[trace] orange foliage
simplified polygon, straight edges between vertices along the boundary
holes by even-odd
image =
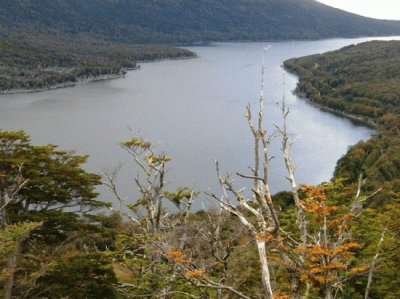
[[[195,279],[201,280],[200,279],[206,278],[205,270],[203,269],[195,269],[197,270],[188,271],[184,274],[186,278],[190,279],[194,278]]]
[[[301,203],[305,211],[317,217],[317,222],[324,218],[324,217],[332,215],[338,212],[338,207],[334,206],[328,206],[326,202],[327,202],[327,197],[326,192],[328,187],[302,185],[301,188],[303,190],[307,197],[306,199],[301,201]]]
[[[309,224],[315,231],[315,236],[314,244],[300,244],[293,252],[303,256],[304,260],[303,266],[300,270],[300,279],[304,282],[311,282],[315,287],[319,288],[323,285],[333,284],[340,281],[342,275],[349,277],[368,271],[369,267],[367,266],[352,268],[350,267],[355,251],[361,247],[361,245],[348,239],[340,239],[345,235],[342,235],[350,230],[354,214],[350,212],[341,215],[339,207],[331,204],[328,197],[329,186],[303,186],[301,187],[307,197],[301,202],[306,213],[310,220]]]
[[[314,246],[313,246],[307,250],[307,254],[311,256],[319,255],[328,256],[331,254],[330,250],[324,248],[320,245],[316,245]]]
[[[310,273],[314,274],[323,273],[331,271],[343,270],[346,269],[346,265],[339,263],[332,263],[325,266],[322,266],[310,269]]]
[[[353,242],[352,243],[348,243],[338,247],[333,250],[333,252],[332,256],[345,255],[349,255],[347,254],[353,251],[362,247],[360,244]]]
[[[256,236],[257,240],[263,242],[267,243],[273,240],[274,240],[274,236],[272,234],[268,233],[257,233]]]
[[[278,292],[274,292],[273,297],[273,299],[290,299],[292,298],[289,294],[277,291]]]
[[[178,264],[187,264],[190,262],[185,253],[179,250],[172,250],[167,253],[167,256],[173,263]]]
[[[366,265],[364,266],[352,268],[348,273],[348,276],[354,276],[369,271],[370,267],[370,265]]]
[[[256,239],[261,242],[268,243],[268,246],[278,249],[283,252],[285,252],[288,250],[287,249],[284,244],[284,238],[280,237],[281,236],[276,236],[270,233],[256,233]]]
[[[328,228],[331,230],[337,230],[335,237],[338,237],[339,235],[349,231],[351,226],[352,219],[354,218],[354,214],[350,212],[343,216],[333,220],[330,220],[328,223]]]

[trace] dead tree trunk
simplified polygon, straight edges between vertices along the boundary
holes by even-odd
[[[278,236],[280,224],[277,213],[274,207],[269,182],[269,169],[271,158],[268,149],[272,136],[268,134],[264,127],[264,78],[265,66],[263,62],[262,70],[261,93],[259,101],[259,105],[257,121],[253,122],[252,114],[250,105],[247,106],[246,117],[254,139],[254,165],[251,169],[251,174],[247,175],[236,173],[240,177],[251,180],[253,196],[247,198],[242,191],[235,188],[233,182],[230,178],[229,173],[226,177],[221,176],[218,162],[216,162],[216,167],[220,184],[223,194],[221,198],[215,194],[211,194],[214,199],[219,202],[222,208],[238,218],[238,219],[251,233],[258,248],[260,269],[262,274],[262,282],[264,289],[264,297],[268,299],[273,299],[273,291],[271,279],[269,262],[267,256],[266,243]],[[231,195],[235,199],[236,205],[230,198]]]
[[[382,232],[381,237],[377,246],[376,254],[375,254],[373,259],[371,263],[370,269],[368,275],[368,279],[365,291],[364,299],[368,299],[369,297],[369,293],[371,288],[375,267],[379,257],[382,244],[384,241],[386,233],[386,229]]]

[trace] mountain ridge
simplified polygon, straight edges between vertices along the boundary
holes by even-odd
[[[300,39],[315,39],[337,37],[400,35],[400,21],[378,20],[360,16],[333,8],[313,0],[217,0],[84,0],[57,0],[53,1],[39,0],[34,1],[18,0],[2,0],[3,4],[0,8],[0,25],[4,36],[12,36],[17,33],[22,34],[28,29],[50,35],[64,34],[76,37],[91,36],[97,39],[140,44],[157,43],[191,43],[197,41],[269,40]]]

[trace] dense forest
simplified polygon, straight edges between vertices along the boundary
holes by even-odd
[[[339,160],[335,172],[335,178],[345,178],[346,186],[358,185],[361,174],[365,190],[371,193],[380,190],[375,196],[365,202],[370,219],[360,223],[360,228],[365,225],[363,237],[370,238],[369,233],[376,232],[376,227],[381,226],[381,230],[385,231],[382,227],[387,226],[388,230],[394,228],[392,241],[386,240],[385,255],[382,259],[382,264],[376,284],[376,294],[374,298],[395,298],[400,291],[398,285],[399,273],[396,267],[399,244],[393,241],[399,237],[399,227],[397,222],[400,203],[400,90],[400,41],[374,41],[355,45],[347,46],[342,49],[324,54],[292,59],[285,62],[285,68],[299,75],[299,81],[296,92],[305,97],[312,103],[320,107],[375,127],[377,131],[373,138],[367,141],[363,141],[350,148],[346,155]],[[367,251],[370,246],[366,246],[363,251]],[[384,219],[384,223],[379,222]]]
[[[366,18],[332,8],[312,0],[295,1],[291,0],[225,0],[221,1],[197,0],[147,0],[88,0],[84,1],[72,0],[47,1],[3,0],[0,6],[0,92],[9,92],[45,89],[71,85],[90,79],[112,78],[122,76],[126,69],[136,68],[137,61],[194,56],[194,54],[184,50],[165,46],[170,45],[195,44],[214,41],[313,39],[335,37],[384,36],[400,34],[400,22]]]
[[[53,1],[37,0],[33,1],[15,0],[3,0],[0,8],[2,35],[12,34],[29,35],[34,32],[51,35],[64,34],[77,37],[82,36],[89,36],[104,40],[143,44],[154,43],[190,43],[202,41],[263,40],[298,39],[313,39],[335,37],[384,36],[400,34],[400,22],[376,20],[359,16],[332,8],[312,0],[221,0],[217,1],[201,0],[112,0],[63,0]]]
[[[129,69],[136,69],[138,61],[191,57],[195,54],[187,50],[164,46],[149,45],[137,46],[129,44],[107,43],[93,40],[89,41],[78,40],[72,43],[64,38],[46,38],[40,36],[33,40],[0,39],[0,92],[11,92],[31,90],[39,90],[71,85],[84,81],[122,76]]]
[[[115,173],[109,173],[101,177],[81,169],[87,158],[63,151],[52,145],[34,146],[24,132],[0,132],[0,282],[3,298],[268,298],[398,298],[400,282],[399,270],[400,156],[399,116],[397,63],[400,59],[400,42],[369,42],[321,55],[295,59],[285,62],[286,67],[300,76],[298,92],[308,96],[314,104],[368,121],[376,127],[376,134],[372,139],[353,146],[339,162],[333,180],[316,186],[297,185],[290,149],[292,143],[286,121],[290,114],[285,104],[281,103],[283,124],[276,128],[282,143],[282,153],[291,189],[274,194],[270,192],[268,177],[270,157],[267,150],[271,139],[263,127],[263,95],[258,110],[247,107],[246,116],[254,142],[254,165],[250,165],[249,173],[226,175],[221,173],[216,162],[216,171],[221,191],[203,193],[185,188],[170,191],[165,183],[171,157],[155,151],[151,143],[140,137],[121,142],[121,148],[133,159],[138,175],[132,179],[138,189],[138,201],[127,203],[118,191],[118,181]],[[96,200],[95,187],[100,184],[107,186],[114,195],[114,205]],[[191,212],[192,202],[208,198],[219,205],[220,209]],[[249,193],[234,182],[237,176],[248,181]],[[333,105],[335,98],[346,104],[340,109]],[[365,109],[351,109],[358,104]]]
[[[377,128],[377,133],[371,140],[359,144],[352,148],[347,155],[340,160],[336,172],[336,176],[348,178],[352,182],[356,181],[359,173],[363,173],[368,179],[372,189],[384,183],[386,191],[400,192],[399,178],[400,168],[400,158],[398,154],[400,142],[399,128],[400,122],[400,41],[374,41],[355,45],[351,45],[339,50],[320,55],[292,59],[285,62],[285,68],[299,75],[299,82],[296,92],[304,96],[312,103],[332,111],[365,123]],[[381,201],[385,202],[384,194]],[[389,196],[385,201],[390,201]],[[381,203],[375,202],[375,206]]]

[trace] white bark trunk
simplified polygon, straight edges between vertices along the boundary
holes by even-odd
[[[273,297],[273,293],[271,283],[271,281],[268,262],[266,253],[265,242],[258,240],[256,240],[259,256],[261,266],[262,278],[264,289],[265,298],[268,299],[272,299]]]
[[[369,271],[367,284],[365,292],[364,299],[368,299],[369,298],[369,294],[372,283],[374,270],[380,254],[380,250],[383,242],[384,242],[385,239],[386,229],[382,232],[380,240],[377,247],[376,253],[371,263],[371,267]]]
[[[324,291],[324,296],[325,294],[324,298],[327,299],[334,299],[333,292],[332,293],[332,288],[329,286],[327,286]]]

